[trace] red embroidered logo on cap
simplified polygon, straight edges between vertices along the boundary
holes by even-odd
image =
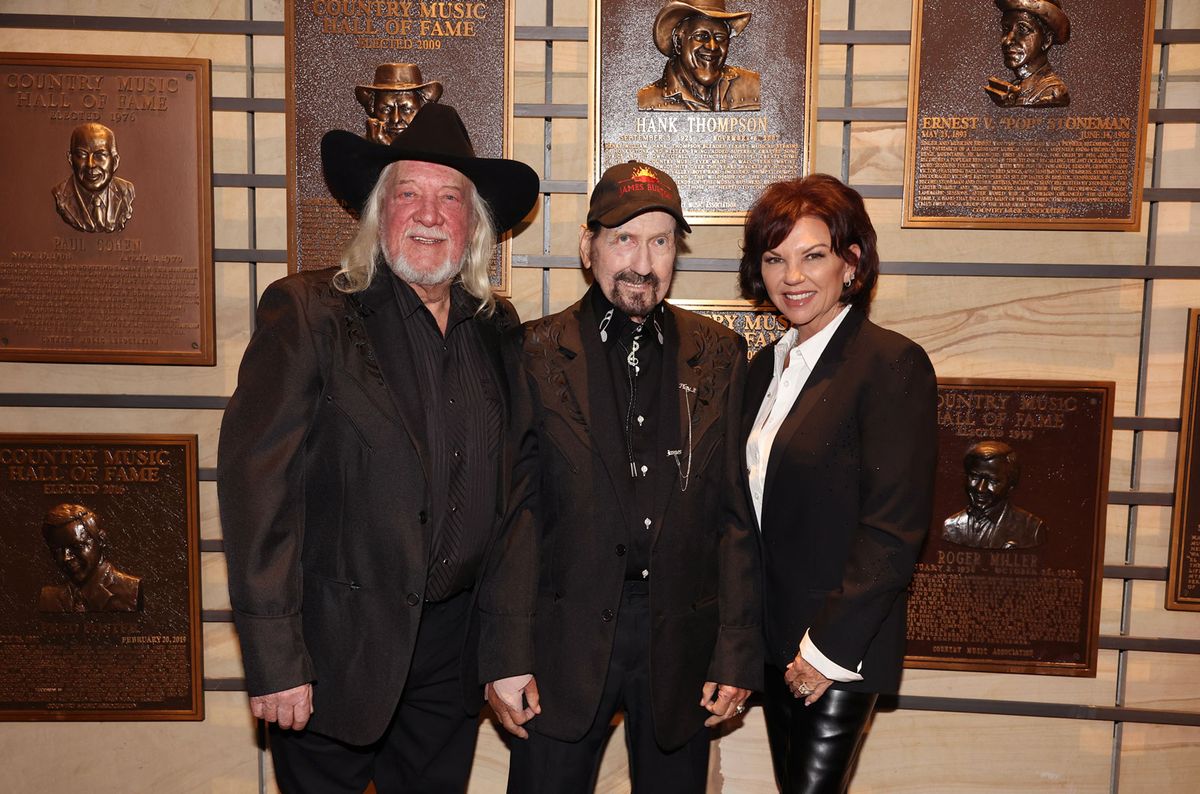
[[[673,199],[673,193],[660,182],[658,175],[649,167],[643,166],[634,170],[630,178],[619,182],[618,193],[622,195],[635,191],[651,191],[669,199]]]

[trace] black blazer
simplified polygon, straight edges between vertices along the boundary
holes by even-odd
[[[407,677],[422,609],[432,531],[420,397],[411,384],[413,364],[407,344],[399,344],[401,315],[385,270],[364,291],[350,297],[332,289],[328,271],[305,271],[270,284],[259,305],[257,327],[239,369],[238,386],[225,411],[219,445],[218,490],[232,606],[242,648],[247,688],[252,696],[314,682],[312,730],[354,744],[369,744],[382,734],[396,708]],[[511,305],[500,301],[494,319],[480,328],[503,395],[507,393],[500,357],[498,325],[517,323]],[[482,694],[474,675],[474,638],[467,642],[464,682],[468,708],[478,708]],[[510,460],[501,465],[501,496],[505,493]]]
[[[916,343],[871,323],[861,311],[852,308],[829,342],[773,442],[766,473],[761,526],[764,579],[765,629],[769,662],[782,669],[794,658],[806,629],[823,655],[852,672],[861,663],[862,682],[834,685],[843,690],[894,693],[898,688],[905,643],[906,591],[931,518],[932,485],[936,459],[936,379],[927,355]],[[773,375],[774,344],[760,351],[751,363],[743,413],[742,451]]]
[[[582,738],[596,716],[611,653],[627,563],[616,547],[627,542],[630,529],[643,521],[612,484],[629,472],[610,386],[589,382],[589,362],[602,356],[591,311],[581,302],[558,314],[527,324],[511,345],[513,417],[517,459],[509,517],[482,592],[481,679],[486,681],[529,672],[536,674],[543,712],[529,725],[542,734],[568,741]],[[656,472],[650,576],[652,704],[657,740],[666,749],[678,747],[695,734],[709,714],[697,704],[705,680],[759,690],[762,678],[759,565],[756,536],[737,451],[738,420],[746,356],[744,341],[717,323],[668,305],[664,322],[665,349]],[[680,460],[686,470],[689,430],[686,399],[690,401],[691,469],[686,491],[667,449],[683,450]],[[587,342],[581,336],[581,324],[593,330]]]

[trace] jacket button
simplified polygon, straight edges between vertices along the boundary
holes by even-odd
[[[419,604],[421,599],[419,595],[415,592],[411,592],[407,595],[406,600],[407,604],[411,606],[415,606]]]
[[[622,544],[618,544],[616,547],[616,555],[619,557],[625,555],[626,551],[626,546]]]
[[[609,609],[604,609],[601,614],[602,620],[605,622],[611,622],[614,616],[613,610]]]
[[[428,517],[426,511],[423,510],[418,513],[418,519],[419,523],[423,525],[427,523]]]

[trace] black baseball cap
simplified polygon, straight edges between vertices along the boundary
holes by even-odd
[[[606,228],[619,226],[636,216],[649,211],[664,211],[674,216],[684,231],[691,232],[691,228],[684,217],[678,190],[674,180],[661,170],[640,162],[631,160],[608,168],[595,186],[591,195],[587,220],[589,224],[595,222]]]

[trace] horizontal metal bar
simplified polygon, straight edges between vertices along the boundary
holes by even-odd
[[[287,188],[287,175],[263,174],[216,173],[212,174],[212,187],[253,188]]]
[[[198,471],[198,480],[201,482],[216,482],[217,478],[217,469],[214,467],[201,467]]]
[[[830,106],[817,108],[817,121],[897,122],[902,123],[906,120],[907,110],[903,107],[853,107]]]
[[[1191,28],[1189,29],[1156,29],[1154,35],[1154,43],[1161,44],[1200,43],[1200,29]]]
[[[211,553],[224,553],[224,545],[222,539],[201,539],[199,543],[200,552]]]
[[[516,103],[514,107],[514,116],[518,118],[571,118],[582,119],[587,118],[587,104],[550,103],[546,104]]]
[[[282,113],[286,111],[286,104],[284,99],[260,98],[223,97],[212,97],[211,106],[212,111],[260,113]]]
[[[1154,123],[1200,123],[1200,109],[1194,108],[1173,108],[1169,109],[1150,109],[1148,115],[1149,122]]]
[[[1135,637],[1103,635],[1099,638],[1099,648],[1106,650],[1135,651],[1165,653],[1196,654],[1200,656],[1200,640],[1192,639]]]
[[[205,677],[203,680],[203,688],[205,691],[224,692],[240,692],[245,691],[245,682],[244,678],[211,678]]]
[[[258,263],[288,263],[288,252],[284,249],[238,249],[216,248],[214,252],[214,260],[218,262],[241,263],[245,262]]]
[[[514,254],[511,259],[513,267],[547,269],[557,269],[580,268],[579,256],[533,255],[518,255]]]
[[[1146,201],[1170,202],[1200,202],[1200,188],[1145,188],[1142,195]]]
[[[1110,491],[1108,495],[1108,504],[1114,505],[1163,506],[1172,506],[1174,502],[1174,493],[1168,492]]]
[[[225,610],[202,610],[201,615],[203,623],[233,623],[233,615],[232,610]]]
[[[0,397],[0,407],[108,408],[133,409],[223,410],[229,398],[223,396],[167,395],[50,393],[2,393]]]
[[[568,194],[585,194],[587,190],[587,186],[585,182],[581,180],[542,180],[540,184],[540,192],[545,193]]]
[[[901,709],[1031,717],[1043,717],[1168,725],[1200,726],[1200,713],[1070,704],[1066,703],[1044,703],[1020,701],[998,701],[978,699],[900,695],[902,696],[880,696],[879,705],[883,710],[891,706]]]
[[[1167,568],[1162,566],[1138,566],[1121,564],[1123,565],[1106,565],[1103,569],[1103,578],[1146,581],[1165,581],[1167,577]]]
[[[282,36],[284,32],[284,22],[251,20],[192,18],[165,18],[39,14],[7,14],[0,14],[0,27],[13,28],[93,30],[128,32],[254,35],[269,35]]]
[[[910,44],[911,34],[909,30],[820,30],[819,38],[820,44],[838,45],[906,45]]]
[[[588,38],[588,28],[579,26],[515,26],[515,39],[519,41],[571,41],[586,42]]]
[[[1113,430],[1134,431],[1151,431],[1178,432],[1181,428],[1181,422],[1178,418],[1152,417],[1114,417]]]

